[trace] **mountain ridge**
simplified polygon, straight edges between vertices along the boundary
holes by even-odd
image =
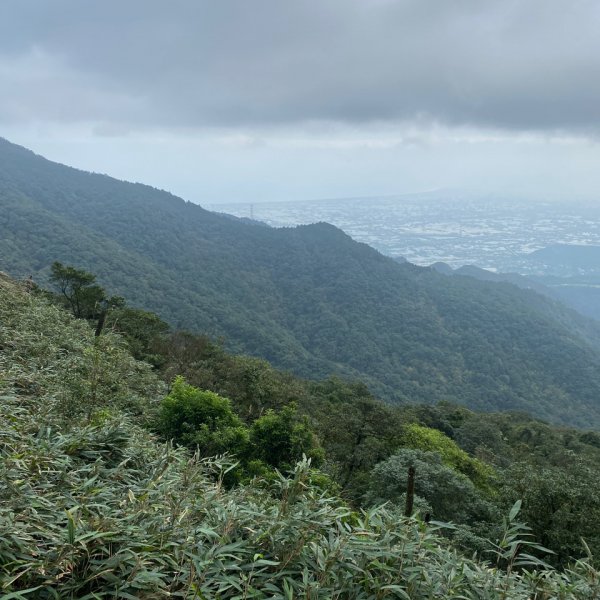
[[[318,378],[332,374],[363,380],[378,394],[392,401],[435,402],[446,399],[484,410],[525,410],[551,420],[579,424],[600,423],[600,329],[552,301],[510,285],[482,282],[466,277],[450,278],[409,263],[401,264],[354,240],[335,227],[324,223],[279,229],[223,217],[177,197],[145,185],[120,182],[109,177],[71,169],[0,141],[0,259],[3,270],[45,278],[54,259],[93,271],[104,286],[144,308],[155,311],[174,325],[226,338],[230,350],[260,356],[299,375]]]

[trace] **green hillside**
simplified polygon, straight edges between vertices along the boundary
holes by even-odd
[[[91,270],[111,292],[125,296],[134,304],[156,312],[173,325],[225,338],[229,350],[265,357],[279,367],[314,379],[332,374],[364,380],[374,392],[391,401],[432,403],[444,399],[482,410],[525,410],[556,422],[600,426],[600,329],[554,302],[513,286],[440,275],[432,270],[396,262],[349,238],[340,230],[323,223],[289,229],[274,229],[218,215],[161,191],[57,165],[5,141],[0,141],[0,266],[9,273],[44,281],[54,260]]]
[[[304,382],[277,372],[258,360],[230,356],[204,338],[174,333],[162,340],[163,376],[179,366],[190,376],[231,392],[231,399],[175,382],[169,390],[154,370],[129,355],[126,342],[111,330],[94,337],[94,327],[48,302],[47,297],[0,275],[0,595],[5,599],[124,598],[288,599],[313,597],[376,600],[387,598],[482,598],[497,599],[556,598],[588,600],[600,593],[595,562],[586,549],[596,552],[599,546],[597,491],[599,435],[555,428],[515,415],[479,415],[457,407],[388,407],[370,398],[363,385],[348,386],[338,381]],[[257,476],[247,474],[242,482],[230,481],[234,460],[243,465],[245,456],[213,458],[198,443],[190,451],[177,434],[160,439],[164,414],[185,414],[187,422],[180,431],[199,441],[216,421],[206,411],[219,405],[236,423],[236,429],[250,428],[250,445],[265,442],[272,458],[284,438],[276,420],[289,412],[296,401],[305,415],[288,433],[316,425],[328,457],[322,473],[304,459],[280,472],[267,469]],[[402,492],[407,460],[417,465],[416,508],[456,521],[456,527],[426,522],[417,514],[404,518]],[[351,504],[340,496],[349,472],[368,491]],[[525,515],[537,539],[552,549],[540,547],[521,521]],[[249,415],[249,404],[261,403],[265,413]],[[221,419],[212,433],[221,434],[231,426]],[[194,408],[177,396],[185,386]],[[220,441],[234,446],[236,440],[222,436]],[[184,347],[196,342],[193,354]]]

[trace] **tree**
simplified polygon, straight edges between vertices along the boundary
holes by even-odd
[[[203,391],[186,383],[183,377],[177,377],[168,396],[163,400],[158,421],[158,430],[165,438],[173,440],[177,444],[186,446],[193,450],[198,450],[202,456],[212,456],[228,453],[244,456],[247,450],[248,440],[248,430],[231,408],[230,400],[210,391]]]
[[[402,440],[404,446],[428,452],[434,452],[438,454],[445,465],[467,476],[481,490],[490,491],[490,481],[494,475],[494,470],[488,465],[477,459],[471,457],[451,439],[438,430],[416,424],[410,424],[404,428]]]
[[[62,264],[57,261],[52,264],[50,280],[58,289],[61,296],[76,318],[95,318],[100,314],[99,305],[106,297],[104,289],[95,283],[96,276],[86,271]]]
[[[316,443],[315,437],[306,420],[298,422],[295,417],[296,411],[294,406],[286,406],[279,412],[269,410],[261,417],[253,422],[250,431],[251,450],[253,457],[272,467],[282,470],[289,470],[301,459],[303,454],[312,459],[314,466],[319,466],[323,459],[323,453]]]
[[[60,296],[76,318],[97,319],[95,335],[99,336],[103,329],[108,311],[112,308],[122,308],[125,304],[125,300],[118,296],[107,297],[104,289],[95,283],[96,275],[56,261],[52,264],[50,279],[58,289]]]
[[[161,365],[167,358],[161,355],[161,346],[159,342],[169,330],[169,325],[154,313],[141,309],[124,306],[110,310],[106,320],[106,327],[115,330],[125,338],[132,354],[135,358],[149,363],[156,367]]]
[[[371,484],[367,499],[371,503],[379,503],[383,501],[390,501],[396,504],[403,505],[407,484],[409,467],[414,467],[416,471],[415,484],[415,492],[418,498],[423,499],[432,508],[434,516],[439,519],[450,519],[460,522],[465,522],[486,517],[487,504],[478,494],[474,485],[467,477],[443,464],[441,457],[437,453],[411,449],[401,449],[391,457],[377,465],[372,471]]]
[[[157,429],[165,438],[198,451],[205,457],[228,453],[233,454],[240,459],[241,467],[251,474],[273,469],[290,470],[305,455],[313,460],[313,466],[319,466],[323,459],[323,452],[306,420],[297,420],[295,407],[287,406],[280,412],[269,410],[248,428],[233,411],[229,399],[209,391],[203,391],[186,383],[182,376],[175,378],[170,394],[163,400],[158,420]]]
[[[328,466],[328,470],[335,473],[335,478],[342,488],[346,498],[358,504],[368,489],[370,472],[375,465],[389,457],[400,444],[400,435],[402,420],[397,410],[375,399],[363,383],[358,382],[350,383],[336,378],[331,378],[326,380],[309,384],[309,395],[304,401],[302,407],[305,413],[309,415],[326,452]]]
[[[563,467],[548,465],[542,467],[521,462],[517,462],[504,472],[501,487],[501,496],[507,505],[522,498],[522,517],[531,528],[536,539],[544,546],[555,552],[554,562],[565,565],[573,558],[584,556],[586,552],[581,540],[585,539],[595,557],[600,550],[600,477],[595,461],[588,461],[579,457],[571,456],[568,464]]]

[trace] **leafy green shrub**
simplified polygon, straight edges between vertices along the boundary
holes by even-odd
[[[427,452],[435,452],[439,454],[443,463],[449,467],[467,476],[480,489],[490,490],[490,480],[495,476],[492,468],[479,460],[471,457],[452,440],[440,431],[413,423],[405,427],[402,438],[402,445]]]
[[[169,325],[155,314],[141,309],[124,306],[109,311],[106,321],[105,329],[112,329],[124,337],[131,353],[136,359],[145,361],[156,367],[160,366],[164,359],[156,350],[158,343],[169,329]]]
[[[241,486],[227,492],[220,483],[231,463],[190,457],[186,449],[157,444],[150,435],[123,419],[97,427],[72,428],[68,434],[40,430],[15,396],[1,400],[0,525],[0,593],[9,598],[202,598],[219,600],[247,598],[286,600],[290,598],[378,599],[411,598],[521,599],[558,597],[588,600],[600,592],[597,573],[585,559],[559,575],[551,569],[508,574],[489,564],[465,559],[440,537],[438,529],[377,508],[358,515],[311,483],[310,463],[300,463],[290,478],[278,475],[266,489],[259,486]]]
[[[323,461],[323,453],[306,419],[298,422],[295,406],[284,407],[280,412],[269,410],[247,427],[233,411],[230,400],[209,391],[203,391],[188,384],[180,376],[175,378],[170,393],[163,401],[158,419],[157,430],[164,438],[199,452],[204,457],[229,454],[239,459],[247,477],[266,474],[269,469],[289,470],[305,455],[312,459],[314,465],[318,466]]]
[[[158,430],[165,439],[172,440],[193,450],[197,449],[202,456],[211,456],[229,453],[245,456],[248,448],[248,430],[233,411],[229,400],[209,391],[202,391],[186,383],[182,377],[177,377],[168,396],[162,402],[158,423]]]
[[[367,499],[371,505],[379,502],[390,501],[401,505],[407,488],[408,470],[411,466],[415,468],[415,494],[424,500],[432,509],[435,519],[452,520],[463,522],[478,520],[487,517],[488,506],[479,495],[473,483],[464,475],[445,465],[437,453],[411,449],[401,449],[388,459],[378,464],[372,471],[371,486]]]
[[[600,580],[590,558],[580,560],[559,572],[549,568],[504,571],[499,565],[467,559],[440,535],[440,529],[380,508],[357,513],[332,494],[331,486],[303,459],[288,477],[269,469],[266,480],[228,489],[222,483],[235,464],[229,459],[203,459],[185,448],[159,442],[138,423],[153,413],[159,385],[151,372],[124,353],[115,337],[106,336],[108,345],[94,345],[90,328],[0,279],[0,597],[8,599],[197,598],[212,600],[325,598],[339,600],[423,599],[439,598],[537,600],[552,598],[586,600],[600,596]],[[511,521],[496,547],[503,561],[518,567],[521,530]],[[237,424],[223,398],[208,398],[208,417],[232,427]],[[175,392],[182,406],[193,405],[201,393],[180,381]],[[60,393],[68,393],[76,418],[61,411]],[[277,420],[270,416],[261,431],[278,431]],[[89,408],[92,384],[96,386],[96,405]],[[102,365],[111,364],[119,371],[113,375]]]
[[[255,420],[250,427],[250,438],[252,455],[270,466],[282,470],[288,470],[305,455],[312,459],[314,465],[318,466],[322,463],[324,456],[322,449],[318,447],[315,437],[306,420],[298,423],[295,418],[295,406],[286,406],[279,413],[269,409],[265,415]]]

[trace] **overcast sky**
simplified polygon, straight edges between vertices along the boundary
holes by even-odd
[[[161,187],[200,204],[391,194],[447,187],[539,195],[600,197],[600,3],[596,0],[93,0],[1,0],[0,5],[0,135],[53,159],[78,167]]]

